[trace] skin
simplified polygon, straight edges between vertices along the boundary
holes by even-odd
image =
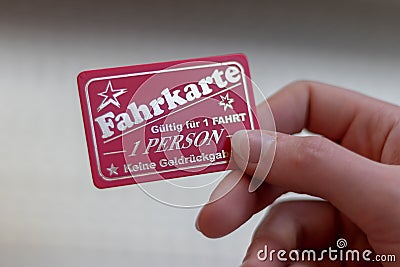
[[[257,259],[257,252],[267,244],[269,250],[313,249],[336,248],[337,238],[345,238],[348,243],[347,249],[372,250],[378,254],[394,254],[400,261],[400,107],[347,90],[333,86],[314,82],[303,81],[290,84],[268,99],[276,123],[277,135],[266,131],[261,132],[250,131],[247,137],[232,136],[233,158],[242,171],[232,171],[216,189],[211,198],[221,194],[227,186],[237,181],[238,176],[243,176],[232,190],[221,198],[204,206],[200,212],[196,223],[198,230],[208,237],[215,238],[227,235],[242,225],[256,213],[270,206],[271,208],[256,230],[243,262],[244,267],[263,266],[381,266],[390,267],[398,266],[398,263],[334,262],[314,262],[292,263],[276,261],[263,263]],[[266,181],[253,194],[248,191],[249,184],[256,167],[262,168],[266,160],[260,151],[272,142],[276,142],[276,152],[271,171],[265,170]],[[271,205],[281,195],[287,192],[304,193],[322,198],[326,201],[292,201]],[[319,135],[306,137],[292,136],[305,128]],[[244,161],[242,144],[247,142],[249,158]]]

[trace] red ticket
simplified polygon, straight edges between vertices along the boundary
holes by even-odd
[[[228,55],[105,69],[85,71],[78,75],[78,84],[93,180],[98,189],[201,174],[225,170],[229,168],[230,136],[238,130],[259,128],[256,117],[254,97],[247,59],[243,54]]]

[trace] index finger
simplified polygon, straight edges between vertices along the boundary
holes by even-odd
[[[312,132],[322,135],[361,155],[376,161],[381,161],[383,149],[388,135],[400,116],[399,107],[355,92],[334,86],[316,82],[303,81],[291,83],[268,99],[275,121],[277,131],[289,134],[297,133],[306,128]]]

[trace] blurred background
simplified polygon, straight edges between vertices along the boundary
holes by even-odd
[[[241,52],[248,56],[253,79],[268,96],[289,82],[300,79],[311,79],[343,86],[400,105],[400,2],[387,0],[347,0],[329,1],[313,0],[291,1],[132,1],[77,0],[45,1],[0,1],[0,125],[0,266],[239,266],[253,231],[262,214],[255,215],[245,226],[224,238],[213,241],[202,236],[193,228],[198,209],[180,209],[167,206],[153,200],[134,185],[100,191],[92,185],[75,76],[82,70]]]

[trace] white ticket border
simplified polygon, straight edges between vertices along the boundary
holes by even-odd
[[[166,69],[151,71],[141,72],[119,75],[101,77],[93,78],[88,81],[85,86],[85,92],[87,103],[88,111],[90,118],[90,122],[93,141],[95,151],[96,161],[98,172],[101,177],[106,181],[113,181],[125,179],[135,179],[135,183],[137,178],[138,177],[147,176],[149,175],[176,171],[176,169],[152,172],[142,174],[125,176],[112,178],[106,176],[102,173],[100,163],[96,137],[95,134],[93,118],[92,113],[89,96],[89,86],[92,82],[104,80],[108,80],[122,78],[163,73],[171,72],[197,69],[231,65],[236,65],[240,70],[242,75],[243,85],[247,103],[248,109],[248,114],[250,119],[251,129],[254,130],[254,122],[251,110],[249,95],[248,89],[246,81],[247,77],[244,71],[243,67],[239,62],[233,61],[218,63],[194,66],[178,68]],[[178,170],[184,170],[193,168],[197,168],[216,165],[225,164],[229,162],[227,161],[214,162],[214,163],[191,166],[181,168]]]

